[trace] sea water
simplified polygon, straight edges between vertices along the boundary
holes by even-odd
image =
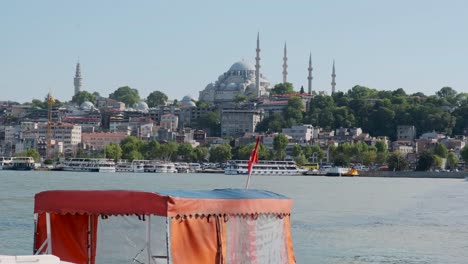
[[[251,187],[257,189],[266,189],[286,195],[293,199],[293,207],[291,229],[297,263],[348,263],[355,264],[381,263],[420,264],[447,263],[464,264],[468,263],[468,182],[460,179],[366,178],[362,177],[280,176],[254,176],[251,182]],[[96,173],[32,171],[28,172],[0,171],[0,255],[31,254],[33,241],[33,197],[36,192],[53,189],[126,189],[150,191],[189,189],[243,188],[245,184],[245,176],[214,174],[168,174],[146,173]]]

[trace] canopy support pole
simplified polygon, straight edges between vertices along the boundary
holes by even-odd
[[[47,239],[47,243],[46,254],[52,254],[52,245],[51,230],[50,213],[47,212],[46,215],[46,227]]]
[[[88,264],[91,264],[92,259],[92,255],[91,253],[92,249],[92,245],[93,241],[92,234],[93,230],[92,229],[93,224],[92,221],[92,215],[88,215],[88,241],[87,250],[88,260]]]
[[[151,245],[151,215],[149,215],[147,216],[146,227],[146,243],[148,259],[147,263],[155,263],[153,257],[152,258]]]

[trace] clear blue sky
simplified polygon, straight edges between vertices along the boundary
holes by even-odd
[[[306,86],[308,55],[312,51],[314,72],[313,89],[330,91],[332,60],[336,60],[337,90],[346,91],[357,84],[381,90],[394,90],[401,87],[411,94],[420,91],[431,95],[444,86],[450,86],[459,92],[468,92],[468,1],[397,0],[391,1],[360,0],[298,1],[134,1],[54,1],[42,0],[38,1],[1,1],[0,6],[0,100],[30,101],[33,97],[43,99],[49,90],[60,100],[70,100],[73,94],[73,78],[77,59],[82,64],[83,89],[107,95],[119,87],[127,85],[137,89],[143,98],[156,89],[166,93],[170,99],[180,99],[188,93],[198,99],[198,92],[224,72],[235,62],[244,59],[254,65],[257,30],[261,36],[262,73],[274,84],[281,81],[283,44],[287,41],[289,62],[289,79],[298,91],[301,85]]]

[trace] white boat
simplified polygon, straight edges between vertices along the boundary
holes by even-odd
[[[144,171],[146,172],[165,173],[176,173],[178,172],[174,163],[170,162],[155,161],[151,163],[149,163],[144,165]]]
[[[190,172],[194,173],[201,170],[202,169],[201,164],[197,163],[189,163],[189,166]]]
[[[116,172],[116,167],[115,162],[111,160],[100,158],[93,159],[91,158],[72,158],[66,159],[63,163],[63,171],[71,171],[92,172]]]
[[[11,164],[8,169],[15,170],[34,170],[35,168],[35,162],[33,158],[31,157],[12,157]]]
[[[175,163],[175,166],[178,173],[188,173],[190,172],[190,168],[188,163]]]
[[[298,167],[294,161],[275,161],[261,160],[253,164],[252,171],[252,175],[301,175],[308,170],[304,169]],[[229,160],[225,168],[224,173],[229,175],[244,174],[248,174],[248,160]]]
[[[11,166],[12,162],[12,158],[10,157],[0,157],[0,170],[7,169],[9,169]]]
[[[138,173],[145,172],[144,169],[145,164],[149,163],[149,161],[147,160],[134,160],[131,162],[125,161],[127,160],[121,160],[123,161],[119,161],[116,165],[116,172],[134,172]]]

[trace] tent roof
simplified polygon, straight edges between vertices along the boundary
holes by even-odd
[[[259,214],[263,213],[284,214],[290,214],[292,200],[285,196],[265,190],[223,189],[216,189],[208,191],[173,191],[157,193],[139,191],[117,190],[61,190],[45,191],[35,195],[35,204],[34,213],[40,213],[47,212],[63,214],[101,214],[108,215],[131,214],[151,214],[163,216],[177,216],[222,214]]]

